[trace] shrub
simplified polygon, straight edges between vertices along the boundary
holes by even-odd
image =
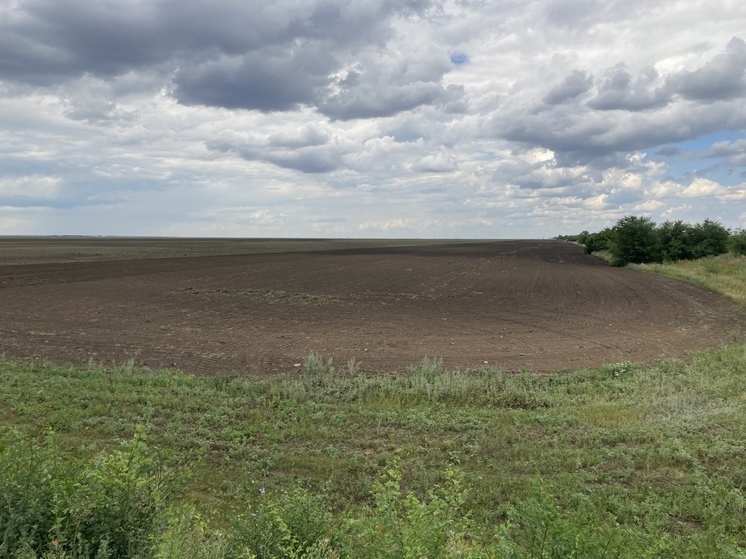
[[[229,555],[237,557],[253,557],[257,559],[288,559],[307,556],[324,544],[331,525],[331,513],[325,499],[311,494],[299,487],[289,492],[284,492],[273,498],[266,495],[264,489],[259,489],[259,497],[254,503],[250,503],[245,512],[237,517],[230,536],[229,547]]]
[[[15,432],[8,434],[0,444],[0,557],[11,557],[19,553],[29,557],[52,555],[77,559],[151,557],[154,536],[159,528],[162,516],[177,486],[148,447],[143,430],[139,427],[134,436],[121,450],[102,455],[92,462],[84,463],[61,459],[61,451],[54,438],[48,435],[39,442]]]
[[[311,352],[305,359],[303,365],[303,383],[309,389],[326,386],[332,382],[336,369],[331,358],[325,361],[322,356],[315,352]]]
[[[464,515],[461,510],[466,498],[462,474],[453,468],[446,469],[446,481],[428,492],[427,499],[420,499],[411,491],[405,494],[401,491],[401,474],[397,465],[386,472],[373,486],[374,509],[361,521],[351,526],[350,532],[355,534],[355,541],[350,542],[355,556],[380,559],[418,559],[422,557],[433,559],[449,557],[457,554],[449,552],[454,547],[468,547],[465,541],[470,523],[469,514]]]
[[[585,246],[585,253],[603,253],[607,251],[611,254],[611,263],[622,266],[632,263],[647,263],[695,259],[722,254],[730,250],[738,254],[746,254],[746,233],[739,231],[731,235],[729,230],[716,221],[705,219],[703,223],[692,226],[681,221],[667,221],[658,227],[649,217],[625,216],[611,229],[607,228],[595,234],[584,231],[578,235],[578,241]]]
[[[728,248],[729,231],[719,223],[705,218],[703,223],[694,226],[692,232],[692,256],[695,258],[701,258],[709,256],[715,256],[727,252]]]
[[[84,468],[73,501],[63,522],[66,531],[78,542],[96,548],[106,541],[113,557],[136,557],[144,554],[152,547],[152,538],[167,507],[175,492],[176,485],[170,475],[163,468],[157,457],[148,447],[144,430],[139,425],[133,438],[125,442],[122,449],[100,456]]]
[[[525,501],[508,509],[508,522],[500,527],[501,544],[503,555],[517,559],[542,558],[550,559],[619,557],[623,548],[633,543],[624,539],[624,531],[612,518],[599,516],[599,511],[588,509],[569,512],[562,511],[553,495],[540,483],[530,497]],[[638,549],[630,556],[641,556]]]
[[[0,557],[9,557],[20,548],[30,548],[34,550],[47,550],[53,538],[50,535],[56,522],[56,514],[63,500],[60,492],[72,477],[60,458],[60,454],[52,436],[48,435],[41,441],[32,440],[15,431],[10,431],[0,442]]]
[[[623,266],[629,263],[646,263],[660,261],[660,249],[655,224],[650,218],[631,216],[625,216],[619,220],[613,229],[612,236],[611,248],[615,258],[615,264]]]
[[[693,258],[693,227],[680,220],[675,221],[668,221],[659,226],[657,231],[661,250],[661,259],[664,261],[675,261]]]
[[[735,254],[740,255],[746,256],[746,229],[739,229],[731,234],[728,245],[729,250]]]
[[[612,231],[609,227],[597,233],[591,234],[585,233],[580,242],[585,246],[585,252],[588,254],[604,251],[609,249],[611,245]]]

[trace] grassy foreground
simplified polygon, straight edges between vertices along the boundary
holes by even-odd
[[[743,557],[746,533],[746,345],[697,354],[688,362],[667,360],[644,370],[623,362],[590,371],[512,376],[489,370],[474,374],[444,371],[438,362],[424,362],[400,378],[368,378],[355,374],[354,363],[340,369],[314,355],[307,358],[303,377],[256,381],[226,377],[208,378],[131,369],[75,368],[0,362],[0,432],[0,534],[6,533],[6,558],[25,550],[23,557],[305,557]],[[125,533],[141,540],[119,542]],[[33,516],[45,510],[47,524]],[[31,534],[29,525],[46,527]]]
[[[258,381],[231,377],[202,377],[134,369],[77,368],[0,361],[0,557],[24,558],[350,558],[495,557],[518,558],[745,558],[746,547],[746,345],[735,345],[643,368],[625,362],[587,371],[564,371],[548,375],[509,375],[488,369],[472,374],[444,370],[438,361],[426,361],[397,378],[361,376],[354,361],[341,367],[312,354],[306,360],[302,376]],[[700,283],[744,302],[743,258],[720,257],[698,262],[644,267]]]

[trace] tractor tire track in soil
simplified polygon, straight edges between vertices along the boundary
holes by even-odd
[[[538,371],[591,367],[622,360],[649,363],[663,356],[680,357],[693,350],[728,343],[734,333],[746,328],[746,308],[689,284],[626,269],[614,268],[583,253],[581,247],[558,241],[504,241],[408,247],[355,249],[293,253],[0,266],[0,351],[7,359],[42,360],[83,365],[90,361],[107,365],[133,362],[152,368],[175,368],[198,374],[230,372],[255,376],[292,373],[311,350],[340,364],[353,357],[362,362],[362,371],[384,373],[399,371],[425,357],[442,358],[449,368],[475,369],[488,365],[512,371],[527,368]]]

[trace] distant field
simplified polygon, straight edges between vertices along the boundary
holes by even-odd
[[[0,237],[0,265],[122,260],[150,258],[166,258],[222,255],[302,252],[379,247],[422,246],[458,243],[464,240],[403,239],[299,239],[277,238],[184,238],[110,237]]]

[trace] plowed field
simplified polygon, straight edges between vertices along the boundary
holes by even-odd
[[[692,350],[727,343],[736,332],[746,330],[746,309],[695,286],[635,271],[610,267],[572,244],[556,241],[506,241],[498,242],[289,253],[0,266],[0,353],[9,359],[44,359],[62,363],[134,363],[154,368],[172,367],[201,374],[235,371],[256,376],[293,372],[311,350],[340,364],[353,357],[362,362],[362,371],[390,373],[427,357],[442,357],[447,367],[478,368],[486,365],[515,370],[525,367],[538,371],[589,367],[622,360],[648,363],[662,356],[682,356]]]

